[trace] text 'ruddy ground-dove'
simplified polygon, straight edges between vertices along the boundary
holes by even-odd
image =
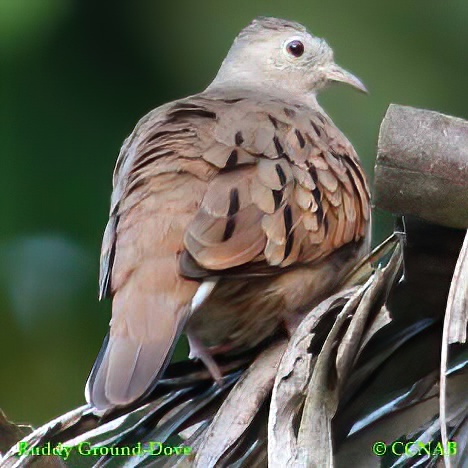
[[[297,323],[297,318],[332,292],[357,260],[368,251],[370,215],[367,181],[353,147],[317,103],[316,93],[330,82],[344,82],[365,92],[361,81],[335,64],[332,50],[324,41],[309,34],[301,24],[274,18],[259,18],[246,27],[237,37],[213,82],[202,93],[164,105],[143,117],[124,143],[115,167],[110,217],[104,236],[101,256],[100,297],[112,297],[112,318],[109,332],[89,377],[86,392],[87,401],[100,411],[131,403],[153,389],[170,358],[180,333],[188,335],[192,357],[200,357],[217,380],[222,379],[212,355],[218,352],[238,352],[254,346],[275,332],[281,325]]]

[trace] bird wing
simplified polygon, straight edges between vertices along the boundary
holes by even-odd
[[[205,274],[277,274],[278,270],[301,263],[313,263],[322,259],[343,245],[361,240],[367,233],[370,213],[367,183],[355,151],[346,139],[323,113],[298,106],[288,106],[276,101],[250,101],[235,101],[235,112],[216,112],[217,118],[212,146],[201,157],[220,169],[209,183],[199,210],[185,232],[184,241],[186,251],[181,260],[181,271],[188,277],[201,277]]]
[[[190,304],[200,283],[190,279],[213,275],[220,276],[239,270],[244,274],[275,274],[298,263],[315,263],[346,243],[359,241],[366,233],[369,216],[369,196],[365,179],[353,148],[325,115],[301,106],[289,107],[278,101],[268,99],[199,95],[161,107],[144,117],[124,144],[116,164],[109,222],[104,235],[101,258],[100,297],[113,296],[113,311],[108,342],[98,357],[88,382],[87,399],[98,409],[127,404],[150,390],[170,358],[173,347],[191,312]]]
[[[190,113],[190,118],[184,118],[184,102],[176,102],[157,109],[143,118],[123,145],[114,172],[110,216],[104,235],[101,254],[100,282],[100,298],[112,297],[112,317],[108,339],[98,357],[88,380],[86,394],[87,400],[100,410],[132,402],[150,390],[169,361],[174,346],[191,311],[191,301],[199,286],[199,282],[185,279],[178,274],[177,259],[183,248],[183,235],[202,199],[209,181],[216,169],[198,156],[206,143],[198,137],[199,127],[215,123],[210,115]]]

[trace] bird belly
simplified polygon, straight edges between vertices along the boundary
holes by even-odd
[[[225,352],[237,353],[252,348],[271,335],[284,323],[291,332],[289,324],[298,324],[301,318],[320,302],[336,291],[343,279],[358,259],[366,253],[367,246],[353,244],[339,250],[319,263],[310,266],[304,265],[275,276],[244,279],[221,279],[211,294],[190,319],[187,328],[187,333],[195,335],[207,348],[213,348],[214,353],[219,346]]]
[[[191,317],[187,327],[187,333],[196,336],[207,348],[214,348],[221,347],[225,350],[239,352],[253,347],[275,332],[280,321],[280,316],[284,310],[282,299],[271,287],[272,283],[271,278],[238,280],[221,279],[209,298]]]

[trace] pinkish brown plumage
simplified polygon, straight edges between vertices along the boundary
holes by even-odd
[[[108,342],[103,347],[89,378],[87,390],[87,400],[99,410],[132,403],[153,388],[171,356],[174,345],[183,330],[188,334],[194,355],[202,358],[217,379],[216,367],[210,356],[210,348],[238,351],[251,347],[270,335],[284,322],[293,323],[300,314],[332,292],[352,265],[366,252],[370,213],[367,184],[357,156],[351,145],[317,103],[315,97],[329,71],[332,80],[340,80],[362,89],[359,81],[336,66],[325,43],[310,35],[298,24],[272,19],[261,19],[249,26],[236,41],[214,82],[203,93],[162,106],[144,117],[124,144],[116,165],[110,217],[103,240],[100,283],[101,297],[113,297],[113,309]],[[289,38],[302,41],[315,55],[315,63],[310,59],[298,68],[316,73],[315,82],[294,85],[294,61],[286,56],[290,70],[272,70],[272,81],[280,71],[288,77],[283,88],[256,81],[254,77],[268,72],[271,60],[259,65],[254,53],[259,73],[240,73],[238,69],[249,67],[246,41],[261,43],[265,54],[284,54],[283,44]],[[237,63],[241,51],[243,63]]]

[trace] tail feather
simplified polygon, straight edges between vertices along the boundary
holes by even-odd
[[[132,301],[127,300],[127,296],[123,298],[118,295],[114,296],[113,313],[109,334],[104,343],[88,380],[86,396],[88,402],[98,410],[105,410],[117,406],[125,406],[145,395],[153,389],[172,356],[174,347],[187,319],[187,306],[174,304],[165,297],[157,294],[150,297],[140,293],[139,299]]]
[[[137,370],[138,364],[148,352],[142,353],[143,346],[151,348],[156,352],[161,350],[154,349],[151,343],[143,345],[141,342],[135,341],[128,338],[116,337],[111,337],[107,354],[108,365],[105,386],[105,393],[107,398],[115,405],[125,405],[139,397],[147,390],[158,373],[161,366],[161,361],[166,357],[156,354],[153,355],[153,362],[145,368]]]
[[[145,292],[140,283],[136,282],[115,294],[113,301],[113,314],[110,329],[88,379],[85,395],[88,402],[98,410],[105,410],[118,406],[125,406],[146,395],[153,390],[171,358],[178,339],[189,317],[208,297],[217,281],[209,281],[199,287],[199,283],[180,280],[175,290],[177,296],[161,292]],[[200,292],[196,294],[198,288]]]
[[[126,338],[109,336],[104,343],[105,348],[98,358],[88,379],[86,395],[87,402],[99,410],[106,410],[118,406],[125,406],[149,393],[155,386],[160,376],[167,366],[172,356],[177,337],[172,340],[172,344],[167,352],[161,352],[161,343],[150,342],[142,343]]]
[[[102,377],[107,374],[108,360],[106,359],[103,367],[104,356],[105,356],[109,340],[109,332],[104,339],[97,357],[92,368],[85,387],[85,397],[87,402],[97,408],[105,408],[109,403],[104,394],[104,385],[102,381]],[[99,376],[99,380],[98,377],[98,371],[100,371]]]

